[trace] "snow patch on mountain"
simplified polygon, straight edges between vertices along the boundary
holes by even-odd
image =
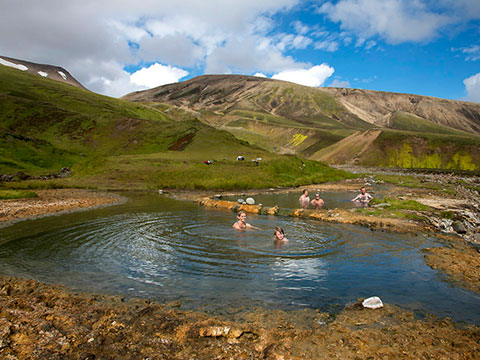
[[[16,64],[8,61],[1,58],[0,59],[0,64],[11,67],[24,71],[28,70],[28,67],[25,66],[20,64]]]
[[[61,71],[58,71],[58,74],[65,80],[67,80],[67,78],[66,74]]]

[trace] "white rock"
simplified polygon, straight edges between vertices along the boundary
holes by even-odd
[[[249,197],[245,200],[248,205],[253,205],[255,204],[255,200],[253,198]]]
[[[383,306],[383,304],[380,298],[376,296],[365,299],[362,303],[363,307],[366,308],[375,309],[382,308]]]

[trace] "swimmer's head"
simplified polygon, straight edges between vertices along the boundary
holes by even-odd
[[[246,211],[242,210],[240,210],[237,214],[237,219],[243,221],[245,221],[246,217]]]
[[[284,236],[285,236],[284,231],[281,227],[276,227],[274,230],[274,234],[276,238],[276,239],[281,240],[283,240]]]
[[[367,188],[363,187],[360,189],[362,194],[365,194],[366,190],[366,189]]]
[[[320,197],[319,193],[316,193],[315,196],[316,199],[319,199]]]
[[[304,192],[303,193],[304,195],[308,195],[308,190],[306,189],[302,191]]]

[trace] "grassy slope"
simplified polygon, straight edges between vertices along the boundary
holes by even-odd
[[[147,100],[163,102],[163,106],[172,114],[176,112],[183,116],[182,111],[175,110],[175,105],[188,105],[198,110],[198,118],[229,131],[237,137],[270,151],[291,152],[317,160],[318,154],[336,149],[335,144],[358,131],[362,133],[376,127],[367,123],[351,112],[333,95],[324,90],[273,80],[266,81],[240,76],[204,76],[179,84],[172,84],[135,95],[135,101]],[[380,136],[366,148],[359,144],[353,144],[331,160],[334,163],[352,163],[371,166],[437,168],[468,170],[480,169],[480,137],[447,127],[405,112],[397,112],[392,115],[389,125],[391,129],[382,127]],[[369,96],[387,96],[383,93],[371,92]],[[359,154],[359,150],[366,150]]]
[[[228,132],[215,129],[197,120],[194,113],[181,112],[176,121],[167,116],[166,108],[161,106],[156,107],[106,97],[54,81],[6,67],[0,66],[0,170],[0,174],[22,171],[32,175],[58,171],[62,166],[73,167],[74,177],[65,179],[59,179],[47,184],[52,187],[65,186],[126,189],[167,187],[176,188],[244,188],[300,185],[339,179],[350,175],[330,168],[318,162],[304,161],[297,157],[275,155],[237,139]],[[16,183],[2,184],[3,187],[19,186],[26,188],[45,187],[46,182],[28,181],[21,184]],[[257,167],[251,161],[235,162],[236,155],[244,155],[247,160],[262,156],[263,160]],[[215,165],[206,166],[202,160],[215,160]]]
[[[396,112],[392,117],[391,121],[390,126],[393,129],[409,131],[426,133],[449,134],[464,136],[468,135],[467,133],[462,131],[456,130],[452,128],[440,125],[433,122],[411,114],[400,112]]]
[[[182,117],[186,115],[174,105],[186,106],[186,104],[199,111],[198,117],[215,126],[220,127],[249,142],[270,151],[275,148],[288,152],[293,152],[306,156],[345,137],[357,130],[363,130],[373,127],[347,111],[345,107],[331,95],[323,90],[281,81],[266,81],[244,76],[204,76],[183,83],[170,85],[127,96],[136,101],[145,101],[150,104],[155,101],[160,101],[159,107],[173,117]],[[310,138],[299,147],[295,138],[297,134]],[[259,127],[259,123],[265,126],[269,131]]]

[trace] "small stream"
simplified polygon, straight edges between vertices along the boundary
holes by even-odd
[[[76,290],[116,294],[132,297],[145,297],[159,301],[182,300],[182,307],[221,312],[228,308],[261,306],[268,308],[293,309],[305,307],[336,311],[362,297],[379,296],[384,302],[401,306],[420,314],[429,313],[471,323],[480,323],[480,296],[450,284],[442,274],[426,267],[421,248],[441,245],[435,238],[422,234],[415,235],[374,232],[362,227],[325,223],[311,220],[248,214],[247,221],[262,230],[239,232],[231,229],[236,216],[233,212],[204,209],[191,202],[178,201],[150,193],[128,193],[129,202],[117,206],[21,222],[0,230],[0,273],[66,285]],[[273,230],[277,225],[283,227],[289,242],[280,249],[274,247]]]

